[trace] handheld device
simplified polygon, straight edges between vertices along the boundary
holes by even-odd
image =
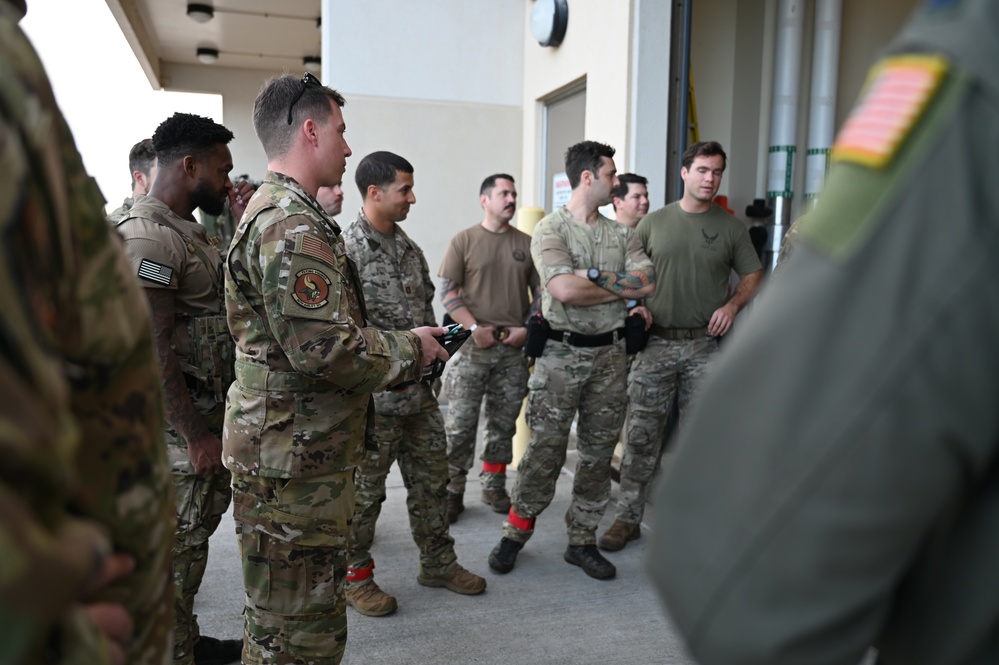
[[[455,324],[448,327],[444,335],[435,338],[445,349],[451,357],[457,351],[472,334],[471,330],[464,329],[461,324]],[[433,362],[428,373],[423,376],[423,381],[432,381],[438,378],[443,374],[445,363],[438,359]]]

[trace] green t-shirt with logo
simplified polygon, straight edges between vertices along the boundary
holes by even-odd
[[[751,242],[746,225],[717,205],[704,213],[686,213],[677,201],[643,217],[637,228],[637,233],[656,270],[656,292],[644,301],[653,314],[654,323],[669,328],[697,328],[706,327],[714,311],[729,298],[729,276],[732,269],[741,277],[761,269],[761,264]]]

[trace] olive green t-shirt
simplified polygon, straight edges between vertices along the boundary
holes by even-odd
[[[678,201],[642,218],[637,228],[637,233],[656,270],[656,292],[644,301],[651,311],[655,324],[670,328],[698,328],[707,326],[714,311],[728,300],[728,279],[732,269],[741,277],[761,269],[761,265],[744,224],[716,204],[706,213],[687,213],[680,206]]]

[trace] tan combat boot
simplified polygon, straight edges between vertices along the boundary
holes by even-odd
[[[362,615],[376,617],[389,615],[397,610],[397,602],[395,598],[381,590],[373,578],[374,562],[372,558],[366,566],[358,568],[348,567],[347,576],[347,583],[345,593],[347,603]]]
[[[629,524],[620,520],[616,520],[608,530],[601,537],[598,542],[599,548],[606,551],[617,551],[623,549],[628,542],[636,540],[641,537],[641,530],[640,525]]]
[[[443,573],[434,574],[426,573],[422,569],[418,576],[418,583],[424,586],[433,587],[443,587],[460,594],[469,595],[475,595],[483,592],[487,585],[486,580],[468,571],[456,563],[451,570]]]

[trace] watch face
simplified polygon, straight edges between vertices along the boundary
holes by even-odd
[[[600,276],[600,270],[595,267],[588,268],[587,277],[592,281],[596,281]]]

